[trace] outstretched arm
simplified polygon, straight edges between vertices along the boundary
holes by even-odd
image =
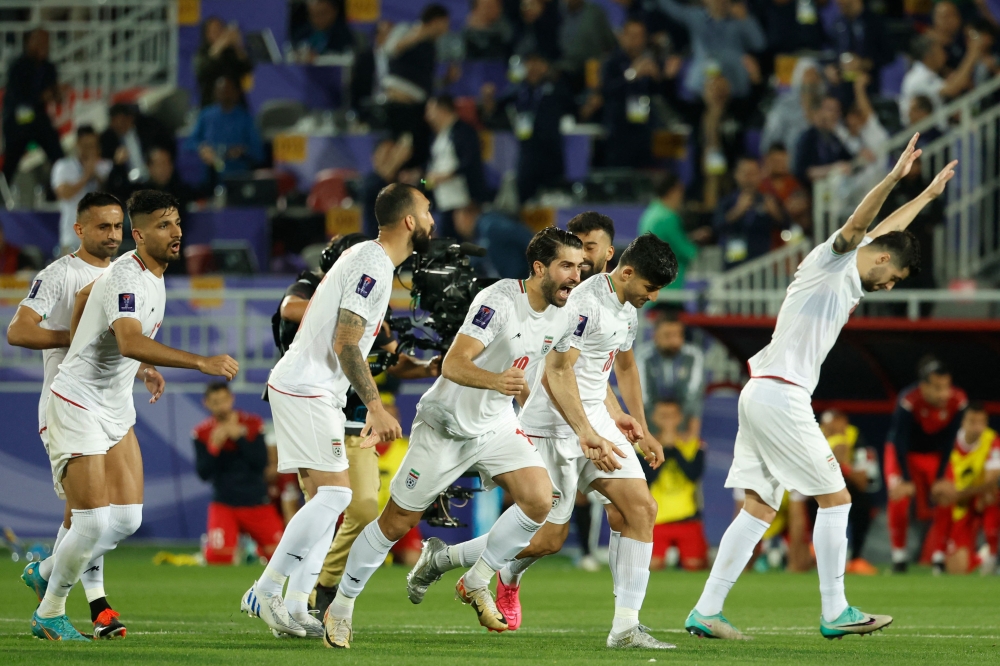
[[[112,322],[112,328],[120,353],[124,356],[152,366],[161,366],[194,369],[211,376],[224,376],[231,381],[238,373],[238,363],[227,355],[205,357],[166,346],[144,335],[139,320],[129,317],[123,317]]]
[[[895,231],[905,230],[924,208],[943,193],[947,184],[954,176],[958,160],[954,160],[944,167],[934,178],[925,190],[915,198],[902,206],[890,215],[871,231],[868,235],[874,238]]]

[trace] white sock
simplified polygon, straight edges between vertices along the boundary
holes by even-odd
[[[87,564],[80,576],[80,582],[84,589],[88,603],[106,596],[104,588],[104,557],[102,555],[98,557],[93,557]],[[96,553],[100,544],[100,539],[94,552]]]
[[[531,520],[516,503],[503,513],[489,531],[486,547],[476,564],[463,576],[467,589],[477,589],[487,586],[492,575],[528,546],[533,535],[541,528],[542,524]]]
[[[946,560],[946,556],[945,552],[938,550],[933,553],[931,560],[933,564],[944,564]]]
[[[638,613],[642,605],[649,579],[649,567],[653,547],[652,543],[641,542],[627,537],[620,537],[616,564],[618,571],[618,593],[615,599],[616,610],[613,631],[619,633],[630,629],[638,624]]]
[[[330,606],[330,613],[336,617],[344,617],[348,618],[352,617],[355,600],[355,597],[348,597],[343,594],[342,589],[338,586],[338,590]]]
[[[608,560],[613,580],[613,593],[616,597],[618,593],[617,572],[617,561],[618,549],[621,533],[617,531],[611,530],[610,533],[608,553]]]
[[[367,582],[376,570],[383,564],[388,553],[396,542],[387,539],[381,530],[377,520],[365,527],[352,546],[344,570],[344,574],[338,589],[337,597],[356,598],[360,594]]]
[[[835,621],[848,606],[845,594],[844,579],[848,541],[847,535],[848,519],[851,503],[818,510],[814,526],[813,543],[815,550],[822,602],[822,611],[824,619],[829,622]]]
[[[88,603],[106,596],[104,588],[104,555],[117,547],[119,543],[136,532],[141,525],[142,519],[142,504],[121,505],[111,504],[109,508],[109,526],[101,536],[94,548],[91,559],[85,567],[80,577],[80,581],[85,591]]]
[[[46,593],[37,610],[39,617],[50,618],[65,615],[65,602],[70,590],[78,579],[86,563],[91,559],[93,550],[101,536],[108,528],[110,510],[109,506],[86,510],[73,510],[72,525],[55,555],[55,560]]]
[[[288,584],[284,599],[287,610],[294,618],[296,614],[308,613],[308,599],[320,573],[329,550],[336,530],[336,519],[323,535],[310,549],[308,554],[302,562],[293,570],[288,579]]]
[[[434,562],[435,567],[441,571],[450,571],[457,568],[469,568],[479,559],[486,547],[488,534],[484,534],[469,541],[450,546],[436,555]]]
[[[539,559],[538,557],[529,557],[511,560],[500,570],[498,575],[505,585],[512,586],[518,586],[522,575],[531,565]]]
[[[337,486],[320,486],[315,494],[294,516],[285,528],[283,535],[268,563],[263,574],[256,583],[260,594],[281,595],[285,580],[305,560],[314,544],[325,536],[331,525],[335,525],[339,516],[350,502],[353,492],[348,488]]]
[[[726,596],[749,561],[757,544],[770,525],[752,516],[742,509],[724,534],[710,575],[702,594],[695,608],[702,615],[709,616],[721,613]]]
[[[51,577],[52,568],[54,565],[54,554],[69,530],[61,522],[58,529],[56,540],[53,545],[52,554],[39,564],[39,573],[43,579],[47,580]]]
[[[904,548],[891,548],[891,559],[893,563],[904,563],[908,561],[908,551]]]

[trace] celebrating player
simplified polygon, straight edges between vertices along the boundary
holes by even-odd
[[[208,375],[234,377],[239,367],[230,356],[203,357],[167,347],[153,340],[162,323],[165,305],[163,274],[169,262],[180,258],[181,233],[178,201],[167,193],[141,189],[126,202],[137,250],[120,258],[77,296],[70,348],[50,388],[52,394],[46,408],[50,459],[57,494],[65,498],[72,513],[71,526],[55,553],[52,571],[43,599],[32,617],[32,633],[48,640],[88,640],[71,625],[65,613],[66,597],[89,561],[115,548],[119,542],[134,533],[141,524],[143,481],[141,456],[133,428],[135,416],[132,394],[133,377],[142,379],[155,401],[163,394],[164,382],[155,365],[196,369]]]
[[[325,616],[327,646],[348,648],[352,637],[353,603],[395,542],[419,522],[426,507],[469,468],[477,470],[487,485],[498,485],[506,489],[515,503],[492,526],[481,556],[457,583],[456,596],[476,610],[480,624],[495,632],[508,629],[507,619],[498,611],[488,586],[495,572],[527,546],[533,534],[540,528],[552,504],[552,487],[541,456],[518,426],[511,399],[525,400],[530,390],[525,380],[544,357],[548,364],[555,356],[545,357],[552,348],[567,350],[573,328],[563,308],[573,288],[577,285],[582,257],[580,240],[568,233],[550,226],[534,236],[526,251],[532,273],[527,280],[503,279],[479,293],[472,303],[464,323],[443,362],[441,376],[419,402],[407,452],[391,485],[391,499],[377,520],[368,525],[352,546],[341,585]],[[611,445],[590,427],[580,404],[577,386],[569,365],[562,362],[552,373],[551,384],[589,456],[607,467],[621,467],[612,457]]]
[[[267,380],[277,442],[279,474],[297,472],[311,500],[293,516],[263,574],[244,595],[240,609],[255,617],[260,617],[273,631],[299,637],[323,635],[323,625],[308,613],[308,599],[332,541],[339,516],[350,503],[352,495],[345,444],[345,407],[349,387],[353,387],[368,410],[362,435],[371,434],[367,446],[402,436],[398,422],[385,410],[367,360],[388,307],[395,268],[415,251],[426,252],[434,224],[428,199],[414,187],[397,183],[385,187],[376,198],[375,211],[379,226],[379,240],[363,242],[346,250],[324,277],[310,301],[293,342]],[[281,591],[288,579],[288,591],[284,599]]]
[[[118,199],[107,193],[88,193],[78,204],[74,229],[81,242],[78,250],[55,261],[39,273],[32,282],[28,295],[21,303],[8,329],[8,342],[13,346],[43,350],[44,376],[38,411],[39,435],[48,453],[48,436],[45,413],[50,394],[50,385],[67,353],[70,342],[70,327],[77,292],[93,281],[109,266],[121,243],[124,215],[122,205]],[[125,635],[126,630],[108,604],[103,587],[104,563],[102,554],[87,565],[81,579],[90,606],[95,638],[110,638]],[[42,562],[29,562],[22,575],[22,581],[36,592],[39,602],[43,598],[55,559],[51,556]],[[70,527],[71,514],[67,503],[64,521],[60,526],[53,550],[58,548]]]
[[[534,392],[520,415],[521,427],[539,451],[553,481],[552,508],[543,527],[533,537],[529,546],[499,572],[497,605],[512,630],[520,625],[519,585],[522,573],[540,557],[558,552],[566,538],[577,491],[597,490],[610,501],[609,519],[616,534],[609,554],[615,585],[615,615],[606,646],[618,648],[636,647],[666,649],[676,647],[652,638],[637,620],[648,582],[656,508],[640,464],[626,435],[640,446],[646,459],[655,470],[663,461],[663,448],[647,434],[639,376],[632,349],[638,326],[637,309],[656,297],[659,290],[676,278],[677,262],[668,244],[647,233],[631,242],[613,273],[594,275],[574,290],[565,308],[576,323],[567,348],[555,348],[552,365],[546,364],[544,386],[560,380],[553,367],[573,367],[586,416],[600,436],[610,440],[626,453],[619,470],[602,470],[586,458],[562,414],[567,411],[561,395],[540,389]],[[419,604],[428,586],[473,553],[487,547],[484,536],[450,548],[438,539],[429,539],[409,581],[410,600]],[[623,412],[607,381],[613,367],[630,415]]]
[[[919,268],[918,240],[905,230],[922,208],[943,193],[958,161],[949,163],[919,196],[907,203],[869,232],[868,228],[891,190],[908,172],[919,155],[916,133],[890,173],[867,195],[843,227],[809,253],[800,265],[782,303],[771,342],[748,362],[751,378],[740,394],[738,409],[739,428],[735,442],[734,459],[725,486],[745,490],[745,505],[724,534],[709,578],[700,599],[684,624],[693,635],[732,639],[746,638],[722,614],[723,602],[779,509],[786,488],[814,497],[819,505],[813,534],[822,603],[820,633],[827,638],[871,633],[892,623],[892,617],[865,613],[847,603],[844,588],[850,496],[838,463],[817,424],[811,405],[811,394],[819,379],[820,367],[864,292],[888,291]]]

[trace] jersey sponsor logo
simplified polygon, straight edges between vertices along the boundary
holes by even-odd
[[[123,293],[119,295],[119,312],[135,312],[136,302],[134,293]]]
[[[588,321],[588,317],[583,315],[579,315],[579,319],[578,324],[574,332],[574,336],[578,337],[582,336]]]
[[[473,325],[477,326],[485,330],[492,318],[495,312],[495,310],[483,304],[473,319]]]
[[[419,479],[420,473],[415,470],[411,468],[408,473],[405,481],[405,485],[407,489],[414,489]]]
[[[41,279],[37,279],[33,281],[33,282],[28,295],[28,299],[34,299],[37,295],[42,281]]]
[[[545,355],[551,350],[554,339],[554,336],[549,335],[544,337],[543,345],[541,350],[541,354]]]
[[[375,279],[363,273],[356,288],[356,293],[365,298],[368,297],[376,283]]]

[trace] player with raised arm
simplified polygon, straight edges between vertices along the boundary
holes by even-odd
[[[58,259],[40,272],[32,282],[28,295],[21,303],[8,329],[8,342],[13,346],[43,350],[44,375],[38,410],[39,435],[48,453],[48,434],[45,413],[50,394],[49,388],[68,350],[70,342],[70,328],[76,294],[93,281],[109,266],[121,243],[124,215],[122,203],[112,195],[105,193],[89,193],[79,201],[74,229],[81,242],[79,249]],[[104,572],[103,555],[87,564],[81,580],[89,603],[95,638],[110,638],[124,636],[126,631],[107,601],[103,586]],[[55,560],[52,556],[41,562],[28,562],[21,577],[25,584],[34,591],[40,601],[44,596]],[[71,514],[67,503],[64,520],[59,528],[53,551],[57,549],[70,527]]]
[[[492,526],[481,556],[457,583],[456,596],[477,611],[480,624],[495,632],[508,629],[507,621],[497,609],[488,585],[496,571],[523,549],[546,518],[552,503],[551,484],[541,456],[518,426],[512,398],[524,401],[531,390],[525,380],[543,360],[551,362],[555,355],[547,356],[551,349],[567,350],[573,327],[563,307],[578,281],[582,257],[580,240],[568,233],[550,226],[534,236],[526,251],[532,273],[526,280],[504,279],[488,287],[475,297],[460,331],[442,363],[442,374],[419,402],[407,452],[391,485],[391,499],[377,520],[368,525],[352,546],[340,587],[324,618],[328,647],[351,647],[353,603],[373,573],[381,566],[393,544],[419,522],[425,509],[469,468],[479,472],[486,486],[501,485],[515,502]],[[619,467],[610,444],[591,428],[580,404],[575,379],[566,365],[551,383],[588,454],[607,468]]]
[[[609,518],[619,533],[612,546],[611,566],[615,583],[615,613],[607,647],[669,649],[676,646],[652,638],[637,620],[648,582],[656,507],[632,444],[637,443],[648,463],[655,469],[663,462],[663,449],[647,432],[639,375],[632,349],[638,326],[637,308],[656,298],[658,291],[676,278],[678,264],[668,244],[647,233],[629,244],[613,273],[593,275],[572,292],[565,309],[575,324],[568,348],[552,352],[553,363],[546,364],[544,386],[560,380],[560,368],[569,368],[575,375],[586,416],[600,436],[607,438],[627,453],[620,470],[609,472],[598,468],[584,457],[572,430],[566,423],[561,397],[541,389],[534,391],[520,415],[520,426],[539,450],[553,481],[553,505],[544,525],[533,537],[529,546],[501,569],[498,579],[497,605],[513,630],[520,625],[519,587],[522,573],[540,557],[559,552],[567,536],[576,493],[596,490],[610,501]],[[419,604],[428,586],[483,546],[483,536],[466,543],[448,547],[438,539],[427,539],[421,558],[410,574],[408,589],[411,601]],[[624,413],[608,382],[613,367],[630,414]]]
[[[376,198],[375,211],[379,226],[379,240],[363,242],[345,250],[320,283],[310,301],[291,346],[268,378],[268,394],[275,426],[279,473],[297,473],[311,499],[293,516],[262,575],[243,596],[241,610],[264,621],[274,632],[301,637],[323,637],[323,625],[308,613],[308,599],[332,541],[339,516],[350,503],[352,495],[345,444],[345,407],[349,388],[353,387],[368,410],[362,435],[369,436],[366,447],[402,436],[401,427],[383,406],[367,360],[390,302],[394,270],[415,251],[426,252],[434,225],[429,201],[418,189],[399,183],[386,186]],[[287,579],[289,587],[284,599],[281,592]]]
[[[849,317],[866,292],[887,291],[919,269],[918,240],[906,229],[922,208],[943,193],[958,161],[949,163],[920,195],[898,209],[869,232],[869,227],[891,190],[910,170],[919,153],[916,133],[889,174],[867,195],[843,227],[809,253],[799,266],[782,303],[770,344],[749,360],[750,380],[742,390],[738,408],[739,428],[726,487],[745,490],[745,505],[724,534],[708,582],[684,626],[693,635],[730,639],[746,639],[722,614],[724,601],[778,510],[784,491],[793,489],[816,500],[819,505],[813,535],[822,604],[820,631],[825,638],[871,633],[892,623],[891,616],[867,614],[847,603],[844,586],[847,546],[847,529],[851,500],[839,465],[817,424],[810,398],[819,378],[821,366]]]
[[[131,389],[135,378],[142,379],[156,401],[163,393],[164,381],[155,366],[197,369],[208,375],[234,377],[239,367],[230,356],[203,357],[167,347],[153,340],[161,325],[165,306],[163,275],[169,262],[179,259],[181,237],[179,203],[170,194],[141,189],[126,202],[137,250],[121,257],[79,294],[75,305],[70,348],[51,386],[46,412],[49,441],[48,451],[57,493],[66,499],[72,514],[71,527],[56,550],[47,589],[31,620],[33,635],[50,640],[88,640],[71,625],[65,613],[66,597],[89,561],[115,548],[119,542],[134,533],[141,524],[143,479],[141,455],[133,427],[136,418]]]

